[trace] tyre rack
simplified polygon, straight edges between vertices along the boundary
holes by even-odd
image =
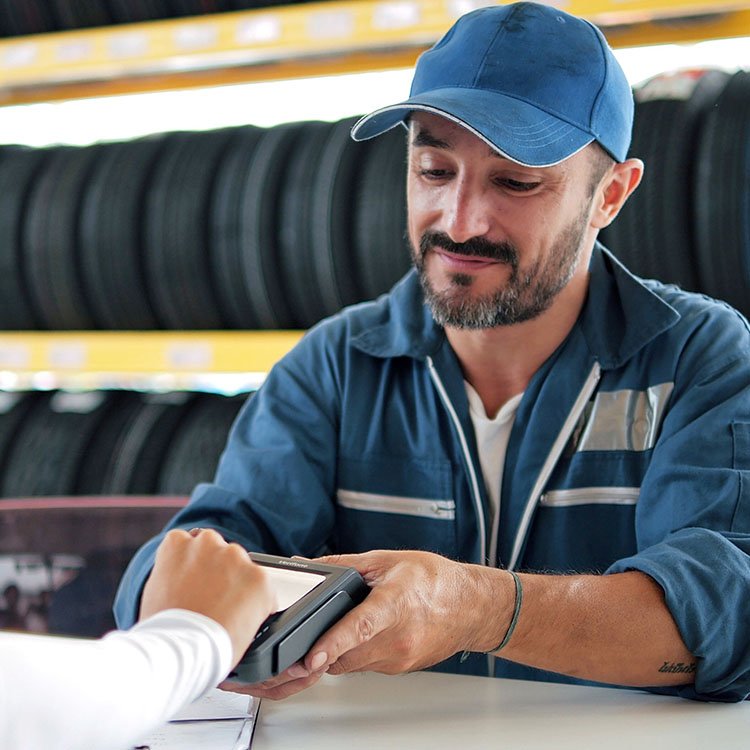
[[[461,14],[487,3],[480,0],[334,0],[305,4],[11,38],[0,40],[0,105],[340,73],[412,66],[419,53],[435,41]],[[267,370],[303,335],[299,331],[135,332],[23,332],[0,332],[0,390],[121,387],[163,390],[220,388],[237,391],[258,386]],[[750,35],[750,13],[745,2],[726,0],[571,0],[557,4],[600,25],[613,46],[620,47]]]

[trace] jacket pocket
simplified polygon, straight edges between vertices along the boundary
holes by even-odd
[[[733,469],[737,470],[739,477],[739,490],[737,503],[731,521],[730,530],[745,531],[750,527],[750,423],[736,421],[731,423],[733,443]]]
[[[424,549],[451,556],[456,555],[456,505],[452,492],[452,468],[449,462],[430,459],[407,459],[385,456],[373,456],[363,459],[341,458],[339,462],[337,501],[337,545],[340,552],[362,552],[374,549]]]
[[[733,468],[740,470],[750,470],[750,423],[735,421],[731,424],[733,444]]]
[[[402,514],[424,518],[429,518],[445,520],[455,520],[455,502],[451,499],[429,499],[387,495],[375,493],[359,492],[340,488],[337,492],[337,502],[339,506],[353,510],[360,510],[374,512]]]

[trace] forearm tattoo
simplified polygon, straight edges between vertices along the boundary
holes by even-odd
[[[690,663],[665,661],[658,671],[662,673],[676,673],[691,674],[696,671],[696,666],[695,662]]]

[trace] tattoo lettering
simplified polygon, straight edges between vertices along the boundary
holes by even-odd
[[[657,670],[662,673],[679,673],[690,674],[694,672],[696,668],[696,664],[694,663],[686,664],[682,662],[677,663],[665,661],[663,665]]]

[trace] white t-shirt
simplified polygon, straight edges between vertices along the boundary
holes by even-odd
[[[500,409],[495,417],[491,419],[487,416],[484,406],[479,395],[471,385],[465,381],[471,419],[474,427],[481,467],[486,489],[492,508],[489,560],[494,561],[496,556],[502,481],[507,446],[514,421],[523,393],[518,394],[507,401]]]
[[[231,669],[232,647],[228,632],[216,622],[200,614],[176,609],[162,612],[147,619],[127,631],[115,631],[98,640],[79,639],[8,632],[0,632],[0,748],[11,750],[103,750],[127,748],[220,682]]]

